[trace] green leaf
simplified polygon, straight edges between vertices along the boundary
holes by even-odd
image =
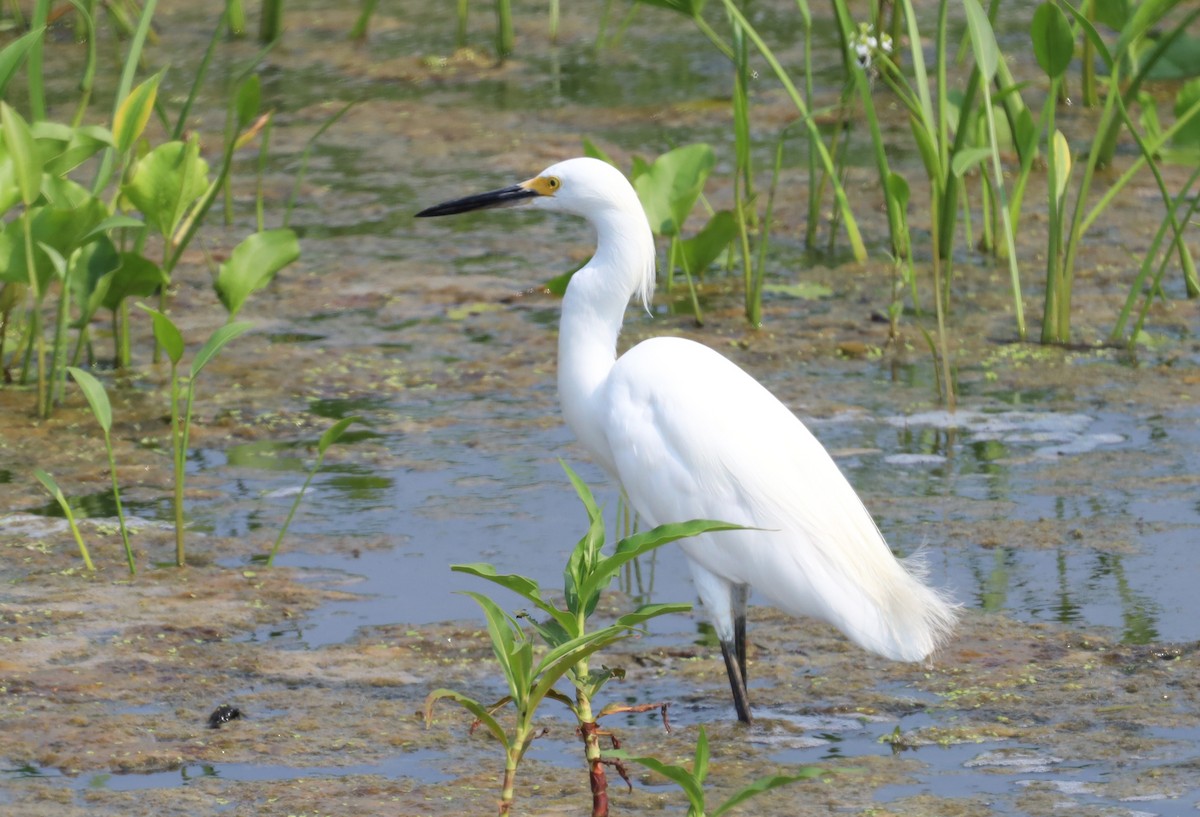
[[[77,128],[66,127],[66,140],[60,140],[57,136],[51,140],[46,132],[47,126],[55,123],[36,123],[33,127],[33,135],[43,153],[44,169],[46,173],[61,176],[78,167],[106,148],[114,145],[113,135],[106,129],[98,126],[85,126]]]
[[[1093,0],[1093,9],[1094,19],[1115,31],[1119,31],[1124,28],[1129,19],[1129,0]],[[1085,4],[1080,3],[1081,8]]]
[[[886,182],[886,191],[888,198],[892,201],[902,210],[906,209],[910,200],[911,192],[910,187],[905,177],[894,171],[889,170]]]
[[[620,541],[612,555],[600,561],[587,578],[579,594],[585,598],[600,592],[626,563],[660,546],[685,538],[708,532],[746,529],[745,527],[725,522],[709,520],[692,520],[682,523],[671,523],[635,534]]]
[[[440,699],[448,699],[457,703],[473,715],[482,724],[487,728],[490,734],[505,747],[509,746],[510,742],[508,737],[499,723],[482,704],[471,698],[455,691],[443,688],[432,691],[426,698],[424,710],[424,714],[427,728],[432,721],[434,704]]]
[[[657,603],[643,605],[633,612],[623,615],[616,620],[615,624],[624,627],[631,627],[639,625],[651,619],[670,614],[690,612],[692,605],[685,603]]]
[[[28,32],[10,43],[0,51],[0,98],[4,97],[7,85],[24,61],[30,49],[44,35],[45,27],[41,26]]]
[[[164,314],[143,304],[137,306],[150,315],[152,319],[154,337],[163,348],[171,362],[176,365],[181,361],[185,348],[185,344],[182,334],[174,322]]]
[[[977,165],[991,158],[991,147],[980,147],[972,148],[968,147],[961,149],[952,156],[951,163],[951,169],[955,176],[960,178]]]
[[[583,137],[582,142],[584,156],[601,160],[615,167],[616,165],[612,158],[588,137]]]
[[[1039,65],[1049,78],[1054,79],[1062,76],[1070,65],[1074,51],[1074,39],[1069,22],[1065,14],[1055,3],[1046,1],[1035,10],[1031,25],[1031,36],[1035,57]]]
[[[116,311],[124,299],[131,296],[146,297],[152,295],[167,283],[163,272],[159,265],[136,253],[126,252],[120,254],[120,266],[113,275],[103,297],[101,305],[110,310]]]
[[[1068,3],[1065,9],[1075,20],[1086,37],[1092,44],[1095,52],[1103,61],[1110,75],[1114,65],[1114,58],[1107,45],[1085,14]]]
[[[698,784],[702,784],[707,777],[710,754],[709,750],[706,730],[703,724],[699,726],[693,763],[692,776]]]
[[[701,143],[677,148],[658,157],[645,172],[635,177],[633,183],[655,234],[670,236],[680,234],[684,223],[699,197],[709,174],[715,165],[715,153],[709,145]]]
[[[221,350],[224,346],[253,327],[253,322],[239,322],[225,325],[215,331],[197,353],[192,362],[189,375],[194,379],[202,370]]]
[[[54,498],[60,502],[64,502],[64,496],[60,488],[52,476],[41,468],[34,468],[34,475]]]
[[[105,234],[85,244],[72,255],[68,271],[68,279],[73,302],[79,305],[81,313],[75,324],[82,326],[87,323],[98,309],[114,275],[121,265],[120,254],[111,240]]]
[[[588,634],[551,650],[540,662],[533,676],[538,679],[530,693],[530,701],[533,708],[547,694],[551,687],[579,662],[584,660],[596,652],[629,636],[628,629],[611,626]]]
[[[268,285],[279,270],[296,260],[300,253],[296,235],[291,229],[276,229],[251,234],[235,248],[226,262],[221,265],[215,284],[218,297],[229,312],[231,318],[236,316],[251,293]]]
[[[0,102],[0,127],[3,133],[5,146],[13,164],[13,170],[21,201],[28,207],[32,206],[39,198],[43,171],[40,154],[36,147],[28,124],[18,112],[6,103]]]
[[[235,97],[236,128],[239,132],[258,115],[261,104],[261,82],[258,74],[250,74],[238,86]]]
[[[67,261],[54,247],[39,241],[38,246],[49,260],[56,278],[61,281],[65,280],[67,271]]]
[[[164,239],[173,237],[189,207],[205,193],[209,186],[207,162],[199,157],[199,141],[194,138],[187,142],[173,141],[160,144],[138,161],[132,179],[123,189],[126,199],[144,215],[148,224],[152,225]]]
[[[630,760],[671,780],[681,787],[688,798],[691,808],[690,814],[705,814],[705,796],[703,789],[688,770],[682,767],[665,763],[654,757],[629,757],[619,752],[605,752],[603,756]]]
[[[1200,78],[1186,83],[1178,91],[1174,104],[1174,110],[1177,120],[1182,119],[1200,100]],[[1173,139],[1174,144],[1181,147],[1200,147],[1200,117],[1193,113],[1189,121],[1177,131]]]
[[[106,392],[101,382],[88,372],[76,367],[67,367],[67,370],[72,376],[80,387],[95,417],[106,435],[111,431],[112,415],[111,405]]]
[[[718,817],[748,799],[764,792],[800,781],[812,779],[830,773],[826,770],[815,767],[804,767],[799,773],[792,775],[777,775],[760,778],[736,793],[711,812],[711,817]]]
[[[318,453],[321,457],[326,453],[327,449],[339,439],[350,425],[356,422],[361,422],[362,417],[356,416],[352,416],[341,419],[323,433],[319,439],[317,446]]]
[[[714,213],[707,224],[697,235],[679,242],[685,261],[687,270],[693,274],[702,273],[722,254],[738,234],[738,226],[734,215],[731,211],[723,210]]]
[[[501,666],[513,700],[519,711],[524,709],[529,699],[532,674],[523,661],[515,660],[519,653],[518,642],[527,640],[516,621],[489,598],[481,594],[470,591],[461,592],[476,601],[483,611],[494,654]]]
[[[1061,204],[1068,184],[1072,168],[1072,159],[1069,146],[1065,137],[1062,132],[1056,129],[1052,141],[1052,149],[1054,153],[1054,177],[1053,182],[1057,201]]]
[[[117,149],[122,154],[127,153],[145,129],[153,110],[159,84],[165,73],[165,69],[153,75],[133,89],[122,102],[114,117],[112,130]]]
[[[992,82],[998,66],[1000,54],[993,30],[986,14],[977,0],[963,0],[972,47],[976,63],[985,81]]]
[[[574,638],[577,621],[575,617],[553,606],[542,597],[539,585],[533,580],[518,574],[498,574],[492,565],[486,563],[452,564],[450,570],[475,576],[486,580],[512,591],[552,617],[560,626],[571,632]]]

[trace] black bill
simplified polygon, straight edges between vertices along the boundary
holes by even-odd
[[[540,194],[536,191],[521,184],[483,193],[473,195],[432,206],[417,213],[415,217],[429,217],[451,215],[477,210],[518,205]]]

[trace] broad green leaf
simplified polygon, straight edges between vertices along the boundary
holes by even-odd
[[[317,449],[319,455],[324,455],[328,448],[339,439],[350,425],[356,422],[361,422],[361,417],[355,416],[352,416],[341,419],[325,431],[318,440]]]
[[[685,259],[687,270],[693,274],[703,273],[725,250],[738,234],[738,226],[734,215],[731,211],[723,210],[714,213],[707,224],[698,234],[679,243]]]
[[[1119,31],[1124,28],[1129,19],[1129,0],[1093,0],[1093,9],[1094,19],[1115,31]],[[1084,3],[1078,3],[1082,7]]]
[[[1069,22],[1065,14],[1056,3],[1046,1],[1035,10],[1031,25],[1031,36],[1035,57],[1039,65],[1049,78],[1053,79],[1062,76],[1068,68],[1073,57],[1074,47],[1074,39]]]
[[[144,215],[148,224],[154,227],[161,236],[170,239],[182,221],[189,207],[206,192],[209,184],[207,163],[199,155],[199,142],[194,138],[188,142],[173,141],[160,144],[138,161],[132,179],[123,189],[126,199]]]
[[[117,149],[122,154],[127,153],[143,132],[152,113],[159,85],[165,73],[165,69],[153,75],[133,89],[122,102],[115,114],[112,130]]]
[[[181,360],[185,350],[185,344],[182,334],[174,322],[164,314],[143,304],[137,306],[150,315],[152,319],[154,337],[163,348],[172,364],[177,365]]]
[[[650,165],[647,171],[637,176],[633,183],[655,234],[668,236],[680,234],[684,223],[699,197],[709,174],[715,165],[715,153],[709,145],[701,143],[677,148],[661,155]]]
[[[1072,168],[1072,159],[1068,143],[1061,131],[1056,129],[1052,141],[1052,149],[1054,153],[1054,171],[1055,177],[1053,181],[1057,200],[1061,205],[1069,180]]]
[[[39,198],[43,170],[40,158],[28,124],[18,112],[6,103],[0,102],[0,127],[3,133],[5,146],[13,164],[14,175],[21,201],[29,208]]]
[[[215,330],[193,359],[190,370],[190,376],[194,379],[203,369],[221,350],[224,346],[253,327],[253,322],[239,322],[231,324],[227,324]]]
[[[1174,144],[1181,147],[1200,147],[1200,117],[1192,110],[1200,101],[1200,78],[1184,84],[1178,91],[1174,104],[1174,112],[1178,122],[1191,112],[1189,121],[1178,130],[1173,139]]]
[[[799,773],[792,775],[777,775],[760,778],[736,793],[711,812],[711,817],[718,817],[748,799],[770,790],[801,781],[816,778],[830,773],[829,771],[815,767],[804,767]]]
[[[21,192],[17,183],[15,165],[11,157],[0,138],[0,213],[6,212],[14,205],[21,200]]]
[[[235,96],[236,130],[240,131],[257,116],[261,103],[261,82],[258,74],[251,74],[238,85]]]
[[[81,313],[76,324],[82,326],[88,322],[100,306],[114,275],[121,265],[120,254],[111,240],[104,234],[80,247],[72,256],[68,271],[68,279],[73,302],[79,305]]]
[[[490,734],[503,745],[507,747],[510,740],[498,722],[483,705],[473,699],[452,690],[442,688],[433,691],[426,697],[424,712],[426,727],[432,722],[434,704],[441,699],[448,699],[457,703],[473,715],[482,724],[487,728]]]
[[[51,265],[55,277],[61,281],[66,279],[67,267],[67,260],[52,246],[39,241],[37,246],[48,259]]]
[[[114,145],[113,135],[106,129],[95,125],[69,129],[68,138],[51,153],[43,152],[45,172],[61,176],[78,167],[104,149]],[[39,143],[39,147],[47,147],[46,142],[42,139],[39,129],[35,127],[34,134]]]
[[[44,35],[45,27],[41,26],[28,32],[4,47],[0,52],[0,99],[6,96],[5,92],[8,84],[25,59],[30,49]]]
[[[110,401],[104,388],[100,381],[88,372],[76,367],[67,367],[67,370],[72,376],[80,387],[95,417],[106,435],[111,431],[112,413]]]
[[[84,240],[86,241],[99,235],[115,229],[139,229],[145,226],[145,223],[133,217],[121,214],[117,214],[108,217],[95,226],[85,235]]]
[[[955,176],[960,178],[977,165],[991,158],[991,149],[987,147],[969,148],[961,149],[952,156],[951,167]]]
[[[986,14],[977,0],[963,0],[972,47],[976,63],[985,81],[992,82],[998,66],[1000,52],[993,30]]]
[[[167,283],[165,276],[159,265],[136,253],[125,252],[120,254],[120,266],[113,275],[101,302],[102,306],[113,311],[117,310],[124,299],[131,296],[146,297],[154,294]]]
[[[229,312],[231,318],[236,316],[251,293],[268,285],[279,270],[291,263],[299,257],[300,251],[295,233],[289,229],[278,229],[254,233],[242,241],[232,252],[229,259],[221,265],[215,284],[218,297]]]

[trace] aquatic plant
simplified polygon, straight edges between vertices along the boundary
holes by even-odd
[[[315,474],[322,467],[328,448],[340,438],[351,424],[362,421],[360,417],[352,416],[341,419],[323,433],[317,442],[317,456],[313,466],[309,471],[290,508],[284,523],[281,527],[271,550],[265,560],[265,564],[269,567],[273,565],[274,558],[279,550],[296,511]]]
[[[111,403],[103,386],[92,374],[75,367],[69,367],[68,371],[81,389],[90,408],[102,431],[107,455],[113,494],[123,544],[129,570],[131,575],[136,574],[136,568],[120,497],[119,483],[111,437],[112,415]]]
[[[231,341],[253,327],[251,322],[228,323],[217,329],[196,353],[190,366],[186,395],[181,407],[181,386],[178,371],[185,349],[183,336],[173,321],[161,312],[139,304],[152,318],[154,336],[167,355],[170,365],[170,403],[174,485],[174,517],[176,548],[176,565],[181,567],[186,565],[183,503],[185,491],[186,461],[198,376],[213,358]]]
[[[523,630],[516,618],[503,611],[491,598],[472,592],[465,592],[483,608],[492,645],[509,687],[509,694],[489,707],[454,690],[436,689],[426,698],[425,721],[431,723],[434,703],[445,697],[465,707],[505,749],[505,773],[499,814],[508,814],[513,801],[516,771],[529,745],[540,733],[533,721],[540,704],[548,697],[566,705],[578,721],[585,750],[593,799],[592,817],[608,815],[607,785],[597,720],[607,714],[658,708],[663,704],[650,704],[640,707],[613,704],[595,712],[594,699],[607,682],[623,673],[609,667],[594,672],[588,660],[596,652],[630,636],[647,621],[666,614],[690,610],[689,604],[646,604],[597,630],[588,630],[588,622],[596,610],[602,592],[632,560],[670,542],[709,531],[734,529],[729,523],[700,520],[662,526],[619,540],[610,555],[603,552],[606,538],[603,517],[587,485],[564,462],[563,466],[588,514],[589,528],[574,548],[564,571],[564,598],[562,607],[548,601],[536,581],[518,574],[498,574],[490,563],[452,565],[453,570],[482,578],[518,594],[547,617],[540,621],[528,615],[532,628],[550,650],[534,665],[534,638]],[[516,711],[515,724],[507,730],[493,714],[510,703]],[[574,699],[555,690],[554,685],[564,678],[575,688]]]
[[[673,781],[681,788],[688,800],[688,817],[718,817],[751,798],[767,791],[804,780],[813,779],[829,773],[818,767],[804,767],[794,774],[773,775],[760,778],[736,792],[715,808],[708,808],[704,784],[708,774],[710,757],[708,741],[705,726],[699,725],[695,753],[691,769],[678,765],[666,763],[656,758],[631,756],[622,751],[607,752],[604,756],[617,760],[627,760],[638,764]]]
[[[63,492],[54,479],[49,473],[40,468],[35,468],[33,473],[35,477],[51,495],[59,505],[67,521],[85,564],[86,568],[90,571],[94,571],[95,567],[92,561],[88,550],[75,520],[73,511]]]
[[[1052,113],[1047,115],[1046,137],[1050,142],[1051,192],[1045,304],[1041,337],[1044,343],[1066,343],[1070,341],[1070,308],[1076,257],[1084,233],[1142,167],[1149,168],[1164,204],[1165,217],[1174,236],[1171,246],[1178,254],[1188,297],[1200,296],[1200,283],[1187,244],[1180,239],[1183,226],[1176,217],[1178,202],[1168,189],[1159,169],[1159,150],[1179,133],[1185,132],[1193,118],[1200,114],[1200,99],[1176,109],[1176,120],[1172,127],[1142,135],[1127,109],[1139,99],[1145,112],[1154,110],[1153,99],[1139,94],[1139,89],[1151,70],[1192,21],[1200,17],[1200,8],[1194,9],[1156,41],[1150,39],[1155,27],[1178,4],[1176,0],[1148,0],[1126,15],[1117,18],[1119,34],[1111,50],[1083,12],[1066,3],[1062,6],[1072,16],[1071,42],[1082,36],[1109,72],[1109,89],[1074,195],[1074,206],[1070,209],[1066,197],[1074,164],[1064,137],[1053,126]],[[1034,19],[1033,38],[1040,46],[1039,63],[1053,82],[1062,77],[1048,47],[1065,50],[1067,26],[1056,6]],[[1130,132],[1140,155],[1092,205],[1092,189],[1097,170],[1111,160],[1120,129]],[[1114,332],[1122,332],[1130,303],[1128,298]],[[1130,65],[1133,75],[1125,81],[1121,73]],[[1146,276],[1138,275],[1133,287],[1140,287]]]

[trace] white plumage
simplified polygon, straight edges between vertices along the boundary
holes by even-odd
[[[700,518],[716,519],[757,528],[706,534],[682,542],[699,595],[721,641],[739,719],[750,721],[745,662],[744,607],[751,586],[788,614],[813,616],[828,621],[865,649],[895,660],[918,661],[928,656],[953,627],[956,606],[922,582],[920,570],[895,558],[861,501],[817,439],[777,398],[731,361],[701,344],[678,338],[647,339],[617,358],[616,344],[626,306],[636,294],[647,304],[654,285],[654,239],[637,195],[619,170],[594,159],[573,159],[554,165],[526,183],[429,208],[418,215],[440,215],[518,203],[584,216],[597,231],[597,252],[572,278],[564,298],[559,340],[559,394],[565,419],[583,445],[618,484],[642,519],[654,525]]]

